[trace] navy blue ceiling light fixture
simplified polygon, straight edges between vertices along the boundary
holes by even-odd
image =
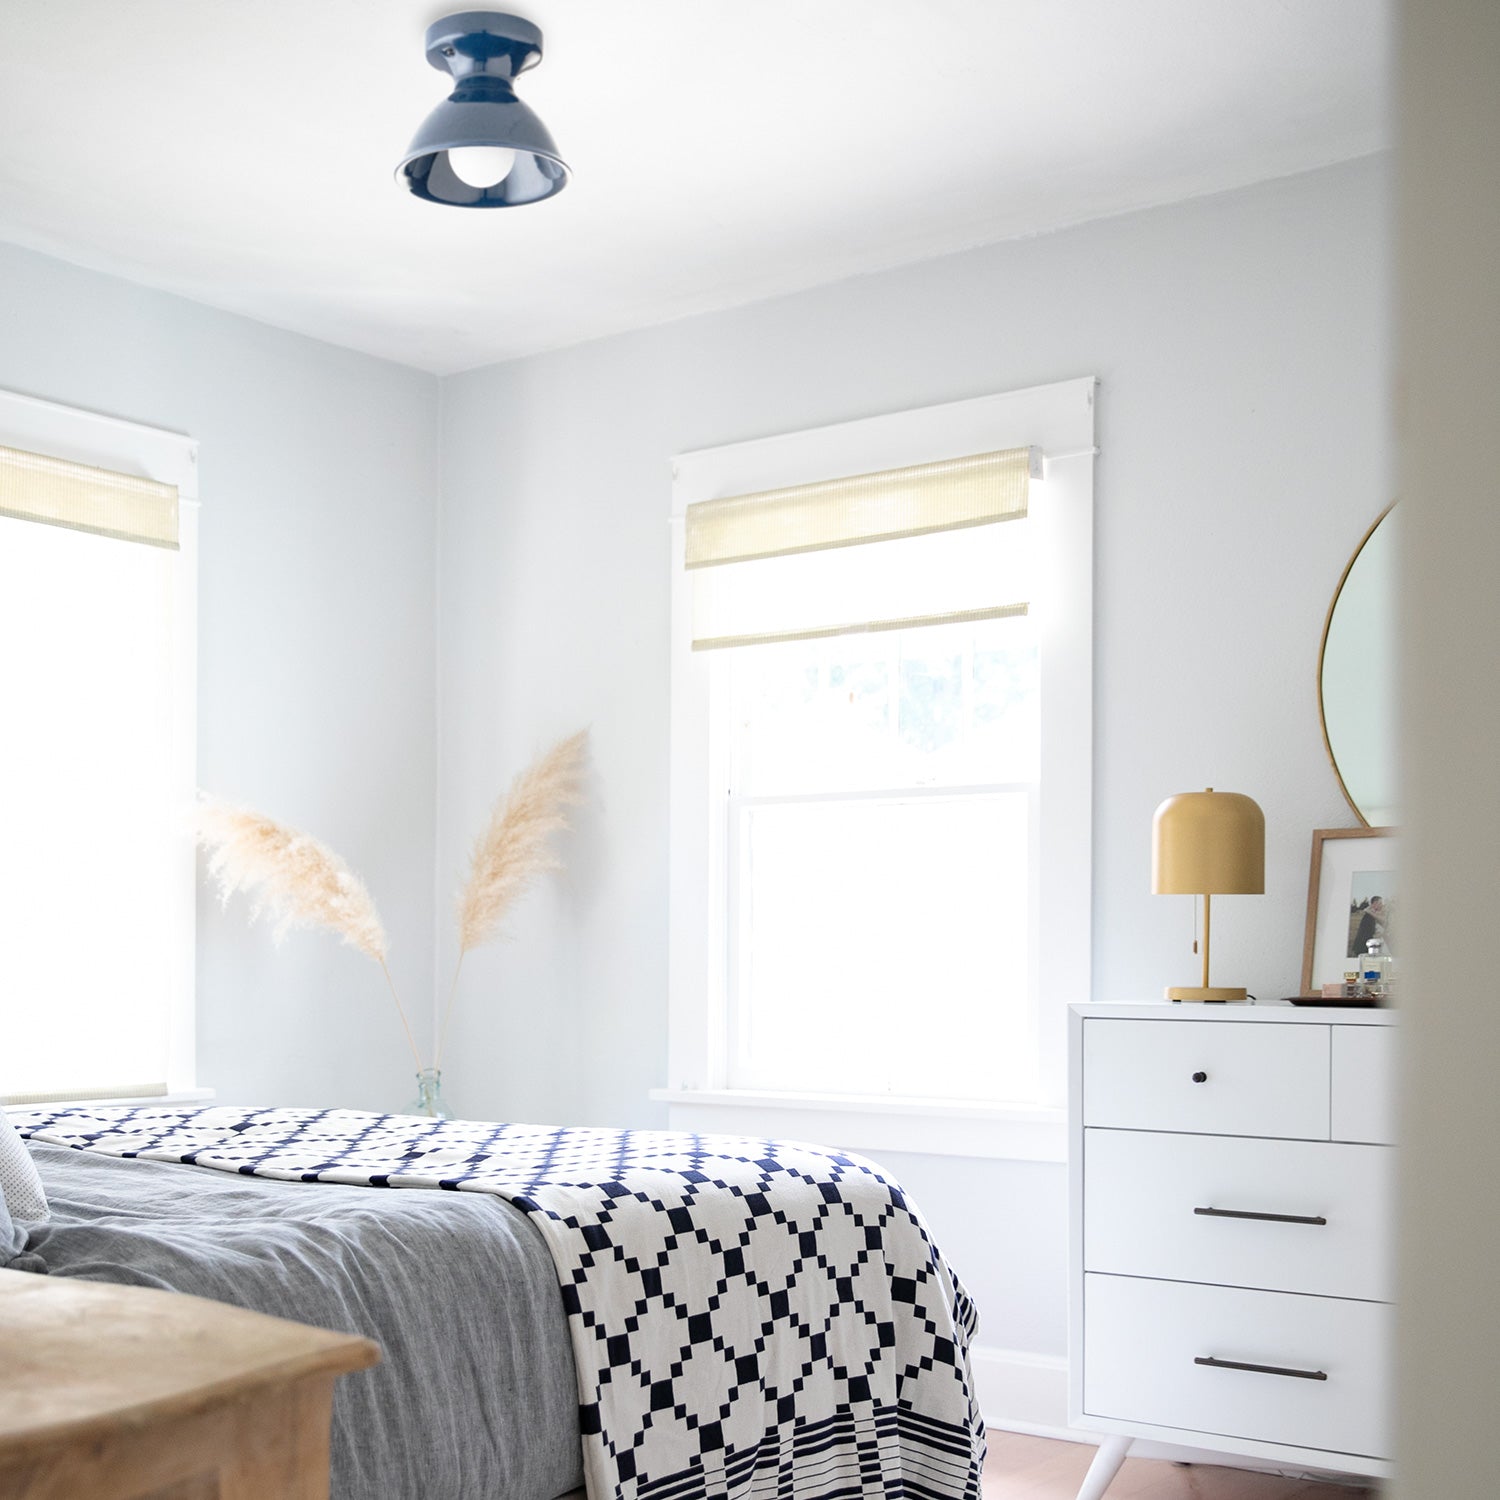
[[[563,189],[570,174],[544,124],[515,94],[513,80],[542,59],[542,32],[534,24],[513,15],[486,11],[466,11],[447,16],[427,29],[425,44],[429,64],[452,75],[456,86],[423,122],[396,171],[397,181],[427,201],[476,208],[498,208],[542,201]]]

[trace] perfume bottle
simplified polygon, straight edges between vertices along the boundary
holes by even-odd
[[[1366,943],[1367,951],[1360,968],[1360,994],[1379,999],[1385,999],[1390,993],[1390,979],[1391,959],[1384,951],[1384,946],[1380,938],[1372,938]]]

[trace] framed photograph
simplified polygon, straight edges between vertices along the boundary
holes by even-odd
[[[1396,829],[1390,828],[1316,829],[1313,834],[1301,985],[1303,995],[1318,994],[1324,984],[1341,982],[1366,952],[1369,938],[1379,937],[1392,957],[1400,956],[1399,919],[1400,904]]]

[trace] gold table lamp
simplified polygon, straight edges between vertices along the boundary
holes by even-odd
[[[1153,821],[1152,893],[1201,895],[1203,899],[1202,987],[1167,987],[1165,994],[1170,1001],[1226,1002],[1247,1000],[1245,988],[1209,987],[1211,894],[1264,894],[1265,821],[1262,810],[1252,798],[1237,793],[1217,793],[1212,789],[1170,797],[1157,808]]]

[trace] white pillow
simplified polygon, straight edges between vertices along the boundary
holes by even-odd
[[[40,1221],[49,1218],[49,1211],[42,1182],[24,1143],[0,1108],[0,1191],[12,1219],[19,1221]]]

